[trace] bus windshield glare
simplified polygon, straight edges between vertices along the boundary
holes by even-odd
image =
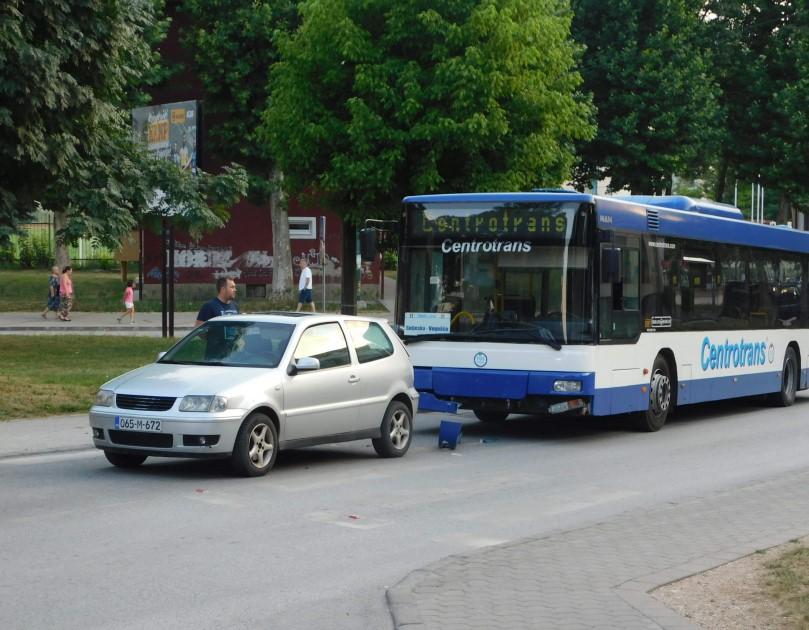
[[[409,341],[432,339],[465,340],[473,339],[517,343],[538,343],[551,345],[593,343],[592,266],[591,241],[592,206],[577,201],[531,202],[510,201],[499,203],[487,202],[407,203],[405,238],[401,253],[399,275],[409,281],[400,284],[400,322]]]

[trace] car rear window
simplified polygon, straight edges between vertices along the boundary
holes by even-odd
[[[365,363],[385,358],[393,354],[393,344],[381,326],[375,322],[354,320],[345,321],[351,337],[353,346],[357,355],[359,363]]]

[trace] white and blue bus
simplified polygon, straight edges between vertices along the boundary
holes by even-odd
[[[570,412],[600,416],[634,412],[638,430],[658,431],[676,406],[735,397],[768,394],[776,405],[788,406],[809,383],[809,310],[806,285],[809,278],[809,233],[747,222],[736,207],[682,197],[607,197],[557,191],[551,192],[428,195],[404,198],[401,226],[396,317],[413,359],[421,409],[448,411],[470,408],[481,421],[502,421],[510,414],[551,414]]]

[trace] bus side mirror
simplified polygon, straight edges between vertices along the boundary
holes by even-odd
[[[377,230],[374,228],[364,228],[359,231],[360,248],[361,260],[365,262],[370,262],[374,261],[378,253],[378,243]]]
[[[622,254],[621,249],[603,249],[601,253],[601,281],[604,283],[619,283],[623,281],[622,264]]]

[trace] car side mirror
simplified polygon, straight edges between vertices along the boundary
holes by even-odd
[[[311,357],[302,357],[290,363],[288,370],[288,375],[294,375],[302,371],[312,371],[320,369],[320,362],[318,359]]]
[[[164,357],[167,353],[166,351],[162,351],[157,353],[157,359],[158,361]]]

